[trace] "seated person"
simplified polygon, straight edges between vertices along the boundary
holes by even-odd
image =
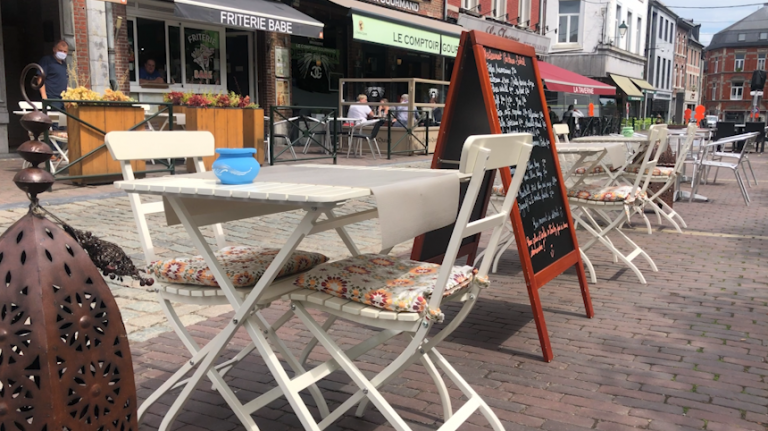
[[[393,120],[393,126],[400,127],[408,127],[408,94],[403,94],[400,98],[400,105],[392,108],[395,113],[395,117]]]
[[[377,116],[381,118],[384,118],[388,116],[390,110],[390,106],[388,105],[382,105],[378,107],[377,112]],[[381,103],[388,103],[388,101],[386,98],[382,98],[380,102]]]
[[[160,71],[156,70],[156,64],[155,59],[149,58],[145,63],[143,68],[139,72],[139,80],[140,84],[161,84],[166,83]]]
[[[348,113],[349,118],[364,120],[374,119],[374,114],[371,108],[367,104],[368,100],[366,94],[360,94],[357,98],[358,104],[350,106]]]

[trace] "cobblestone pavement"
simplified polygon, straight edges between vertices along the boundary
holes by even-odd
[[[749,189],[753,204],[746,208],[732,176],[722,171],[717,184],[701,186],[700,193],[711,198],[709,203],[675,203],[690,227],[681,234],[655,223],[653,235],[647,235],[637,215],[629,235],[652,256],[660,270],[654,274],[643,261],[639,263],[649,283],[641,286],[632,273],[613,263],[610,254],[598,245],[589,252],[598,274],[598,283],[590,286],[596,317],[586,319],[574,271],[568,271],[540,290],[555,356],[551,363],[543,363],[517,253],[509,250],[469,317],[442,346],[441,352],[491,405],[509,430],[724,430],[768,430],[768,269],[765,264],[768,251],[768,155],[751,155],[760,184]],[[177,337],[167,329],[153,294],[134,286],[111,284],[130,334],[139,398],[143,400],[189,357]],[[141,257],[127,199],[115,197],[49,206],[57,215],[125,247],[134,257]],[[441,408],[432,383],[420,366],[414,366],[383,388],[385,396],[416,429],[436,429],[441,423]],[[243,428],[220,396],[201,384],[175,425],[178,430],[239,430]],[[278,247],[298,220],[297,213],[227,224],[225,228],[233,243]],[[267,369],[256,355],[251,355],[226,377],[244,401],[273,387]],[[183,319],[200,343],[209,341],[232,316],[228,306],[204,308],[185,306]],[[253,415],[262,430],[293,430],[301,427],[286,401],[280,399]],[[157,244],[165,256],[194,253],[182,229],[162,227],[160,218],[153,219]],[[349,413],[329,429],[369,430],[388,429],[380,413],[371,408],[362,419]],[[364,373],[374,373],[396,356],[403,343],[394,341],[361,357]],[[320,384],[332,408],[354,390],[348,378],[337,372]],[[301,248],[321,251],[334,258],[345,256],[346,248],[333,234],[307,238]],[[350,232],[364,251],[377,250],[377,223],[371,221],[352,226]],[[311,337],[295,318],[277,333],[292,349],[299,350]],[[371,330],[337,322],[331,333],[343,343],[369,338]],[[155,430],[177,391],[152,407],[141,429]],[[490,429],[483,417],[475,413],[461,430]],[[0,227],[5,228],[25,210],[0,211]],[[233,355],[250,340],[241,331],[227,353]],[[280,302],[263,313],[272,321],[287,308]],[[314,365],[329,356],[319,348],[309,358]],[[410,243],[396,247],[395,254],[408,253]],[[371,204],[362,200],[349,205],[360,208]],[[448,320],[457,310],[449,305],[447,311]],[[463,402],[456,398],[454,408]]]

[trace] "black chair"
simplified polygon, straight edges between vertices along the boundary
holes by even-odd
[[[386,123],[386,120],[382,119],[374,122],[366,122],[358,126],[360,131],[357,133],[352,133],[350,137],[350,143],[347,154],[348,158],[354,146],[354,143],[357,142],[359,148],[364,138],[368,143],[369,147],[374,159],[376,158],[376,153],[378,152],[379,157],[382,157],[376,138],[382,125]],[[363,133],[362,127],[373,125],[369,134]],[[374,152],[373,144],[375,146],[377,151]]]
[[[735,136],[736,132],[735,128],[736,124],[735,122],[720,122],[720,120],[717,124],[715,133],[713,141],[721,140],[731,136]],[[718,146],[717,151],[723,151],[722,146]],[[736,147],[735,142],[732,146],[732,150],[735,151]]]
[[[746,122],[744,133],[758,132],[759,134],[755,142],[755,152],[763,152],[765,144],[766,136],[765,130],[766,124],[762,122]],[[740,145],[744,145],[741,142]]]

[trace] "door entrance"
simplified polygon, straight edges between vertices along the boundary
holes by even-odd
[[[228,91],[234,92],[243,96],[249,95],[255,102],[255,95],[252,91],[253,85],[253,69],[251,66],[253,63],[252,34],[247,32],[227,32],[226,37],[226,42],[227,62],[226,66],[227,74],[227,83]]]

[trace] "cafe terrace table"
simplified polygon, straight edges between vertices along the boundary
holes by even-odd
[[[306,236],[334,229],[353,256],[361,253],[344,226],[379,217],[382,231],[382,253],[388,253],[391,246],[384,229],[386,218],[395,219],[388,221],[411,237],[450,224],[440,220],[442,211],[455,221],[455,212],[445,211],[441,202],[458,209],[459,191],[458,180],[470,177],[455,170],[440,170],[385,167],[357,167],[308,164],[265,168],[253,183],[242,185],[223,185],[218,183],[212,172],[158,177],[116,182],[114,186],[127,192],[163,196],[168,224],[182,224],[235,311],[234,316],[223,329],[153,393],[139,408],[139,419],[166,391],[179,386],[183,388],[161,423],[159,430],[168,430],[202,378],[210,371],[238,329],[244,327],[277,383],[277,387],[243,405],[227,385],[221,395],[247,429],[258,429],[250,414],[284,395],[306,429],[319,429],[310,421],[312,416],[295,388],[297,379],[317,379],[335,370],[331,364],[323,371],[306,372],[296,358],[277,336],[276,330],[293,316],[290,310],[273,324],[268,323],[259,310],[288,292],[285,287],[271,290],[273,281],[292,253]],[[263,275],[245,298],[241,297],[214,256],[213,251],[200,230],[200,226],[289,211],[302,210],[303,217]],[[349,200],[370,197],[382,187],[395,187],[395,201],[376,194],[376,207],[342,215],[336,215],[336,209]],[[275,353],[280,354],[295,372],[294,379],[290,379]],[[324,401],[317,406],[322,411],[328,411]],[[182,381],[188,372],[195,372],[188,380]],[[438,193],[431,193],[438,184]]]

